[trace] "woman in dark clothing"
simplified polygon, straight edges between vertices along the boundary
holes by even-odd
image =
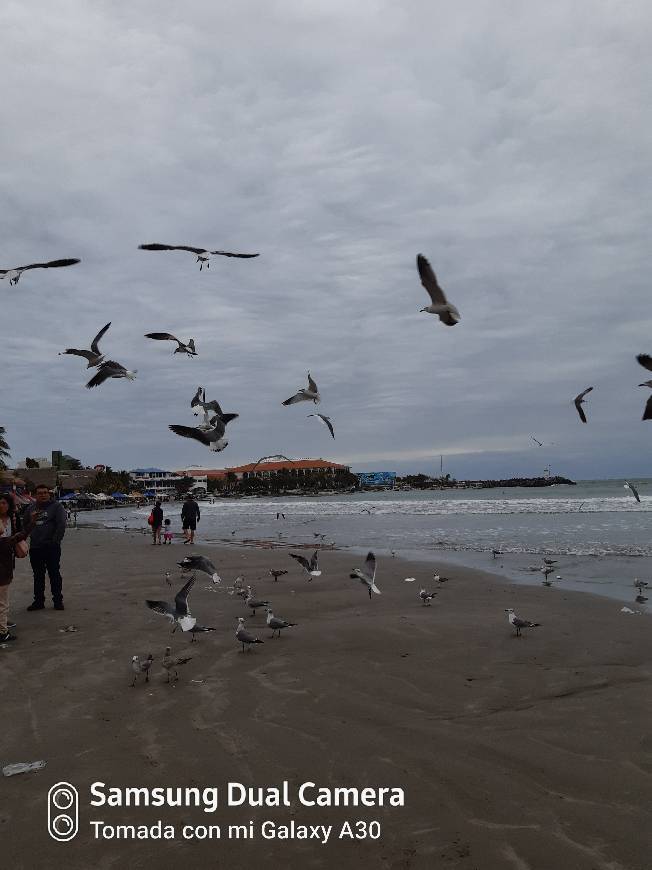
[[[155,505],[151,512],[152,520],[152,524],[151,526],[153,538],[153,545],[157,544],[161,545],[161,534],[163,522],[163,512],[160,501],[156,501]]]
[[[13,578],[15,563],[15,545],[20,541],[24,541],[32,528],[28,528],[27,532],[19,532],[13,497],[9,494],[3,492],[0,496],[0,643],[12,641],[17,638],[9,632],[7,619],[9,606],[9,587]]]

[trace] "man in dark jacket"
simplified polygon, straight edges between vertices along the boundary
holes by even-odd
[[[34,601],[26,610],[34,611],[43,609],[45,600],[45,576],[47,571],[49,578],[54,610],[64,610],[62,590],[62,579],[60,571],[61,544],[66,528],[66,512],[63,506],[52,498],[48,486],[38,485],[35,492],[36,502],[25,511],[25,521],[29,523],[34,522],[34,527],[31,534],[29,555],[34,577]]]
[[[153,545],[161,545],[161,534],[164,514],[161,505],[161,501],[157,500],[154,507],[151,512],[151,516],[152,522],[151,526],[153,538]]]
[[[183,529],[185,537],[184,543],[194,543],[194,537],[196,525],[200,518],[200,510],[198,504],[190,493],[186,495],[186,499],[183,505],[181,515]]]

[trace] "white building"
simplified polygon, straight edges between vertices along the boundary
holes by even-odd
[[[182,476],[174,472],[156,468],[140,468],[129,471],[131,480],[136,484],[144,486],[145,491],[154,492],[155,496],[159,496],[163,497],[174,494],[176,491],[175,483],[179,481]]]

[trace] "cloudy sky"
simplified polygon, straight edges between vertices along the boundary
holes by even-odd
[[[652,128],[651,13],[647,2],[475,2],[459,8],[438,0],[264,0],[226,4],[138,0],[132,3],[30,0],[2,6],[1,267],[61,257],[80,257],[83,263],[70,269],[26,272],[16,288],[0,282],[2,361],[0,417],[16,460],[60,448],[88,464],[222,467],[273,453],[330,458],[362,470],[437,471],[440,462],[458,478],[542,473],[544,466],[576,478],[652,474],[652,425],[639,420],[648,392],[634,354],[652,351],[652,296],[649,279]],[[230,446],[220,456],[168,432],[168,423],[194,424],[188,403],[199,384],[240,418],[229,426]],[[136,381],[113,380],[90,392],[83,360],[56,355],[66,347],[83,346],[110,319],[102,350],[139,373]],[[426,253],[463,320],[452,329],[418,310],[428,302],[415,270],[415,253]],[[261,252],[256,260],[222,260],[200,273],[190,254],[141,252],[136,245],[151,241]],[[334,442],[304,404],[283,408],[280,403],[304,384],[310,368],[337,431]],[[198,358],[172,357],[172,345],[144,340],[147,331],[169,331],[197,342]],[[587,427],[580,423],[570,399],[591,384]]]

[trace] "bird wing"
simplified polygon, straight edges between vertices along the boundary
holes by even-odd
[[[626,485],[630,488],[630,489],[637,501],[637,502],[641,502],[640,497],[638,492],[634,486],[630,483],[628,481]]]
[[[207,249],[200,248],[182,245],[171,245],[156,243],[151,243],[145,244],[138,245],[139,249],[152,251],[175,250],[182,250],[192,252],[198,255],[203,253],[207,253]]]
[[[593,389],[592,385],[583,391],[576,397],[574,401],[577,402],[581,402],[587,394],[593,390]]]
[[[207,403],[205,401],[203,404],[205,411],[213,411],[221,418],[223,414],[222,410],[217,400],[210,400],[212,401]]]
[[[305,570],[309,572],[311,570],[310,563],[306,558],[301,555],[290,553],[288,555],[295,559]]]
[[[235,413],[228,413],[220,415],[219,420],[225,427],[228,423],[235,419],[239,417],[239,414]],[[217,418],[213,418],[214,420]]]
[[[577,398],[574,401],[574,403],[580,418],[583,423],[587,423],[587,419],[584,411],[580,402]]]
[[[98,371],[95,375],[86,385],[87,388],[92,388],[101,384],[106,380],[112,377],[117,373],[126,371],[122,365],[113,361],[106,361],[99,367]]]
[[[651,395],[646,404],[643,417],[641,418],[644,420],[648,420],[652,419],[652,397]]]
[[[30,264],[28,265],[17,267],[15,271],[24,271],[37,268],[47,268],[71,266],[80,262],[80,260],[76,258],[70,258],[66,259],[60,259],[47,262]]]
[[[636,358],[640,365],[647,369],[652,371],[652,356],[645,354],[638,354]]]
[[[319,416],[328,428],[331,435],[333,439],[335,438],[334,433],[334,429],[329,417],[319,414],[316,416]]]
[[[311,392],[316,393],[318,393],[318,388],[313,378],[311,376],[309,371],[308,374],[308,388]]]
[[[368,578],[373,582],[375,578],[376,566],[376,558],[374,552],[369,552],[366,559],[363,569],[363,571]]]
[[[189,614],[187,602],[188,595],[195,581],[194,577],[191,578],[182,588],[175,597],[176,612],[180,615],[185,616]]]
[[[100,353],[98,344],[99,342],[111,325],[111,322],[109,322],[100,330],[91,343],[91,349],[94,353],[98,354]]]
[[[258,638],[243,628],[238,628],[236,632],[236,636],[240,642],[249,643],[254,643],[258,641]]]
[[[145,602],[149,609],[154,610],[154,611],[167,616],[174,616],[175,614],[174,610],[169,603],[164,601],[150,600],[146,600]]]
[[[438,283],[434,272],[428,260],[421,254],[417,254],[417,266],[422,284],[428,293],[431,299],[434,304],[445,305],[447,302],[444,292]]]
[[[187,347],[193,352],[195,352],[195,343],[193,338],[190,338],[187,344]]]
[[[173,335],[169,333],[161,333],[155,332],[153,333],[145,334],[144,338],[145,337],[156,340],[171,340],[176,342],[180,345],[182,345],[178,338]]]
[[[89,362],[93,361],[96,357],[96,353],[92,351],[79,349],[67,348],[61,354],[68,354],[77,355],[86,358]]]
[[[173,424],[169,426],[169,429],[179,436],[193,439],[198,441],[206,446],[210,446],[211,442],[206,433],[194,427],[190,427],[182,425]]]
[[[243,258],[254,258],[259,256],[259,253],[251,254],[246,254],[230,252],[219,250],[214,250],[209,252],[213,255],[220,255],[228,257]]]

